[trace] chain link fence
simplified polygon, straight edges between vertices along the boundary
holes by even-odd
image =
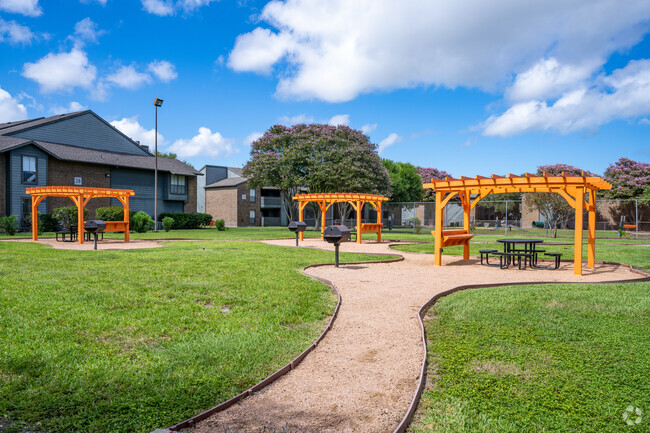
[[[554,221],[546,221],[539,212],[531,208],[521,201],[491,201],[483,200],[476,205],[470,215],[470,224],[475,231],[480,232],[502,231],[506,235],[515,235],[524,231],[553,230]],[[596,231],[607,232],[606,237],[619,237],[650,238],[650,199],[632,199],[630,200],[596,200]],[[382,220],[385,230],[394,230],[429,236],[435,225],[435,202],[385,202],[382,208]],[[444,227],[462,227],[464,214],[461,203],[452,200],[446,206],[443,212]],[[574,230],[574,216],[572,212],[569,218],[558,223],[558,230]],[[584,228],[588,227],[588,213],[584,211]]]

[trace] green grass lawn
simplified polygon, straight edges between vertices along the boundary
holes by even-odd
[[[172,242],[163,248],[123,251],[65,251],[30,243],[0,242],[0,415],[17,422],[17,426],[41,423],[38,429],[53,432],[145,432],[175,424],[241,392],[284,365],[309,346],[321,331],[336,302],[328,286],[300,274],[302,266],[334,261],[331,253],[309,249],[281,248],[250,242]],[[380,260],[386,257],[342,253],[341,261]]]
[[[593,432],[649,432],[650,417],[650,283],[640,283],[607,285],[540,285],[503,287],[464,291],[444,297],[429,310],[426,322],[428,345],[428,384],[420,402],[417,415],[409,430],[413,433],[434,432],[448,433]],[[642,409],[644,415],[640,425],[628,426],[622,416],[628,406]]]
[[[641,245],[629,244],[624,241],[613,243],[612,240],[596,240],[596,260],[607,261],[629,264],[637,268],[646,269],[650,269],[650,247]],[[489,239],[485,239],[479,236],[475,236],[470,243],[470,256],[479,257],[479,250],[486,249],[496,249],[499,251],[503,251],[503,244],[496,243],[494,238]],[[543,244],[537,246],[549,252],[558,252],[563,253],[562,261],[573,260],[574,254],[574,248],[573,244],[567,245],[556,245],[550,244],[553,240],[545,239]],[[393,248],[400,251],[434,254],[435,247],[432,241],[428,243],[410,244],[394,246]],[[443,255],[463,255],[463,246],[444,247]],[[587,245],[583,244],[583,260],[587,260]],[[476,243],[478,242],[490,242],[488,243]]]

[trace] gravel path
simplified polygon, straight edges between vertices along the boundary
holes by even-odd
[[[344,265],[338,268],[328,266],[307,269],[307,274],[331,280],[338,288],[342,297],[341,309],[332,329],[318,347],[294,370],[260,392],[182,432],[200,433],[232,431],[262,432],[282,431],[319,432],[392,432],[403,418],[416,390],[423,350],[417,315],[419,308],[436,293],[464,284],[549,281],[588,282],[640,278],[624,266],[597,264],[595,270],[585,269],[583,277],[573,276],[573,261],[566,261],[559,270],[503,270],[479,265],[477,258],[466,262],[455,256],[443,256],[443,267],[433,267],[433,255],[398,252],[389,249],[388,244],[366,243],[344,243],[340,251],[400,254],[406,257],[404,261],[384,264]],[[308,239],[301,244],[306,247],[334,250],[331,246],[318,239]],[[269,241],[274,245],[291,247],[295,240]]]

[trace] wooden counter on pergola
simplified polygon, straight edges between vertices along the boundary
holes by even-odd
[[[599,177],[583,176],[573,176],[563,173],[559,176],[552,176],[545,173],[541,176],[526,173],[525,176],[510,175],[506,177],[495,175],[488,177],[476,176],[476,178],[463,177],[456,179],[448,177],[443,180],[432,179],[431,183],[423,184],[424,188],[434,189],[436,194],[435,229],[434,233],[435,243],[435,253],[434,264],[438,266],[442,264],[441,252],[444,247],[455,243],[446,244],[443,229],[443,209],[452,197],[459,196],[464,212],[464,231],[469,237],[470,221],[470,212],[482,198],[490,194],[521,192],[538,192],[557,193],[563,196],[575,211],[574,271],[574,275],[582,275],[583,215],[584,210],[588,210],[588,259],[587,266],[593,269],[595,261],[595,213],[596,191],[603,189],[611,189],[612,185]],[[469,259],[469,239],[466,240],[464,250],[464,260]],[[589,198],[585,202],[585,193]],[[475,196],[472,201],[471,195]]]
[[[26,193],[32,195],[32,238],[35,242],[38,238],[37,206],[40,202],[47,197],[66,197],[71,199],[77,207],[78,213],[77,227],[79,244],[84,244],[84,208],[90,199],[95,198],[117,198],[122,204],[124,208],[124,221],[106,221],[106,231],[124,231],[124,238],[125,242],[129,242],[129,197],[134,195],[133,190],[121,189],[65,186],[44,186],[27,188]]]
[[[356,225],[357,243],[361,243],[361,233],[372,232],[377,234],[377,242],[381,242],[381,230],[382,226],[381,219],[381,212],[382,202],[389,199],[385,197],[377,194],[349,193],[314,193],[310,194],[298,194],[292,198],[298,202],[299,208],[299,221],[303,222],[304,218],[303,212],[307,204],[311,202],[317,203],[322,213],[321,224],[321,238],[325,230],[325,221],[326,211],[335,203],[350,203],[356,212],[357,218]],[[366,203],[372,205],[377,211],[377,223],[361,223],[361,211]],[[302,231],[299,235],[301,240],[304,240]]]

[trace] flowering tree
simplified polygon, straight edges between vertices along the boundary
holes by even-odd
[[[386,159],[382,159],[382,163],[388,171],[392,185],[392,193],[389,199],[394,202],[414,202],[421,201],[424,195],[424,189],[422,186],[422,180],[417,167],[409,163],[397,162]]]
[[[621,157],[614,165],[610,165],[606,170],[603,177],[607,181],[612,184],[612,189],[605,193],[607,197],[613,199],[628,199],[639,198],[644,195],[644,190],[650,186],[650,164],[631,160],[627,158]]]
[[[613,209],[612,215],[616,220],[620,220],[622,216],[625,216],[627,221],[635,221],[638,215],[639,221],[647,220],[650,213],[650,204],[643,202],[635,203],[629,199],[645,199],[650,198],[650,164],[648,163],[634,161],[627,158],[622,157],[617,161],[608,167],[605,172],[603,178],[612,184],[612,189],[606,192],[605,196],[610,199],[629,200],[619,202]]]
[[[422,183],[430,183],[432,179],[443,179],[446,177],[451,177],[451,174],[443,170],[439,170],[435,168],[418,167],[418,171],[420,175]],[[422,201],[435,201],[435,192],[431,189],[425,189],[425,193]]]
[[[299,124],[291,127],[276,124],[251,145],[251,157],[244,169],[244,174],[249,180],[250,187],[272,186],[281,190],[285,205],[285,211],[290,220],[295,219],[296,208],[291,199],[301,188],[311,193],[328,192],[356,192],[386,194],[390,192],[391,187],[390,178],[376,151],[376,145],[370,142],[367,136],[360,131],[342,125],[336,126],[321,124]]]
[[[560,224],[566,225],[569,220],[574,213],[573,209],[565,199],[560,195],[556,193],[548,193],[540,192],[538,193],[528,193],[524,194],[524,199],[527,205],[539,211],[553,229],[553,237],[557,237],[557,230]],[[552,165],[547,165],[539,166],[536,174],[540,176],[545,172],[554,176],[560,176],[563,172],[568,175],[573,176],[581,176],[583,172],[587,176],[596,176],[592,173],[572,166],[563,164],[556,164]]]

